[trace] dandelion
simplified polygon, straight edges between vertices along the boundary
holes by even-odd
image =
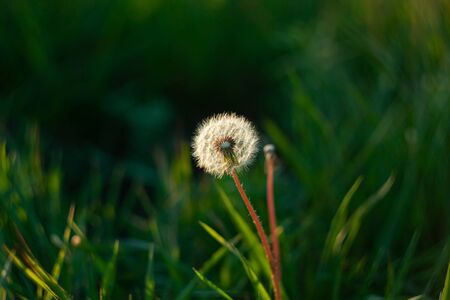
[[[208,173],[220,178],[225,174],[231,175],[232,171],[239,171],[248,167],[252,162],[257,152],[258,140],[258,136],[252,124],[243,117],[232,114],[225,113],[216,115],[204,121],[199,127],[193,142],[193,155],[199,167],[203,169]]]
[[[203,169],[207,172],[219,178],[226,174],[231,176],[246,207],[255,226],[263,247],[266,256],[272,271],[272,280],[276,300],[281,300],[280,283],[278,279],[278,269],[269,245],[268,239],[256,212],[247,196],[237,175],[237,172],[248,167],[252,162],[258,150],[258,136],[252,124],[245,118],[237,115],[224,113],[216,115],[204,121],[199,127],[194,138],[193,145],[193,155],[199,167]]]

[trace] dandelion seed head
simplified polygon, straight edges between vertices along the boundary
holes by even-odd
[[[225,174],[230,174],[233,170],[239,171],[249,166],[252,162],[257,152],[259,139],[257,133],[252,124],[244,117],[233,114],[223,113],[211,117],[202,122],[198,128],[194,137],[192,146],[193,148],[193,154],[198,166],[207,172],[220,178]]]

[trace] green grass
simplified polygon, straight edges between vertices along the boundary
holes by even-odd
[[[215,1],[210,2],[158,1],[148,7],[143,1],[76,1],[69,4],[42,3],[20,0],[0,4],[2,18],[0,52],[0,245],[0,299],[46,299],[50,298],[99,299],[266,299],[272,296],[270,270],[250,219],[230,178],[217,180],[195,169],[190,154],[191,127],[206,113],[233,110],[252,113],[263,141],[276,144],[279,162],[275,176],[275,198],[279,223],[284,299],[449,299],[450,291],[450,7],[446,1],[309,1],[283,5],[276,1],[251,2]],[[267,231],[264,164],[261,153],[252,168],[239,176]]]
[[[221,179],[218,186],[213,179],[205,176],[193,177],[189,153],[184,146],[171,162],[162,163],[159,177],[160,185],[150,198],[146,188],[138,183],[129,184],[124,193],[123,170],[104,175],[95,170],[88,175],[84,187],[70,195],[64,185],[64,174],[58,165],[44,167],[42,154],[37,146],[20,151],[8,148],[4,142],[1,148],[1,241],[5,248],[0,256],[3,266],[1,294],[7,297],[15,295],[27,298],[55,296],[64,299],[68,297],[97,299],[101,293],[104,298],[122,298],[130,295],[135,299],[176,299],[227,297],[237,298],[246,297],[266,299],[271,293],[269,269],[251,223],[229,179]],[[365,298],[370,295],[396,299],[420,296],[437,299],[440,292],[448,293],[448,284],[444,280],[449,258],[450,239],[446,214],[449,202],[444,198],[422,198],[411,193],[419,188],[414,185],[418,170],[397,169],[394,176],[388,172],[374,172],[367,166],[364,176],[345,187],[345,175],[351,176],[351,172],[342,172],[335,181],[320,174],[326,170],[297,174],[285,156],[308,151],[307,144],[296,150],[289,138],[285,139],[272,121],[267,129],[280,150],[280,159],[287,162],[276,174],[276,197],[281,229],[281,241],[285,294],[286,299],[329,299]],[[263,221],[267,221],[264,203],[264,174],[261,160],[242,179]],[[37,134],[28,134],[30,146],[39,144]],[[82,241],[77,245],[70,243],[70,238],[75,235]],[[379,167],[370,158],[363,163],[374,168]],[[218,229],[213,228],[199,221],[204,220]],[[328,182],[319,182],[313,178],[322,178]],[[209,233],[219,244],[212,243]],[[305,181],[302,176],[314,176]],[[421,214],[435,218],[420,218]]]

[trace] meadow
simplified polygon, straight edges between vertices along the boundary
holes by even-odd
[[[205,118],[216,113],[235,112],[254,123],[261,140],[254,163],[238,175],[268,235],[269,219],[266,202],[266,171],[263,145],[275,145],[274,195],[280,245],[283,299],[450,299],[450,4],[445,0],[349,1],[342,3],[329,0],[282,3],[274,0],[212,1],[158,0],[43,2],[21,0],[0,2],[0,282],[0,299],[273,299],[272,272],[251,218],[230,175],[217,179],[197,167],[191,153],[196,126]]]

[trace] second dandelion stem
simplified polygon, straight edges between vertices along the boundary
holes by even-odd
[[[231,173],[233,179],[242,199],[254,223],[261,241],[265,254],[268,259],[270,267],[272,272],[272,277],[271,277],[273,284],[274,288],[275,300],[281,300],[281,294],[279,282],[278,277],[275,270],[276,269],[275,264],[274,258],[271,251],[268,240],[261,223],[256,213],[256,212],[247,196],[237,175],[234,169]]]
[[[275,208],[274,199],[274,186],[273,182],[274,180],[273,176],[274,170],[274,160],[272,155],[266,155],[267,182],[267,202],[268,208],[271,237],[272,245],[274,260],[274,270],[276,278],[279,283],[281,282],[281,265],[280,254],[279,241],[277,231],[277,225]]]

